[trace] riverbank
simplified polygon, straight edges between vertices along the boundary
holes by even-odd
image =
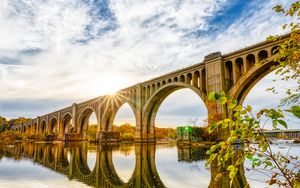
[[[177,141],[177,145],[180,147],[210,147],[212,145],[216,144],[216,142],[210,141]]]

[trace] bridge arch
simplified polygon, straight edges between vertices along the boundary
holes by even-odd
[[[27,131],[31,136],[32,132],[32,124],[30,124],[32,123],[28,124],[27,129]]]
[[[63,134],[68,133],[72,125],[71,126],[72,117],[71,113],[65,113],[62,118],[61,120],[60,129],[59,131],[61,135],[65,135]]]
[[[103,115],[102,121],[101,122],[103,130],[107,131],[113,129],[113,124],[116,116],[119,111],[123,106],[124,104],[128,104],[134,114],[134,116],[137,126],[137,120],[136,109],[133,101],[130,100],[130,96],[128,97],[124,97],[116,95],[114,99],[114,103],[111,106]]]
[[[98,151],[100,160],[99,163],[99,169],[102,175],[104,180],[106,180],[109,185],[109,187],[131,187],[136,184],[134,184],[136,180],[136,176],[137,174],[141,175],[137,172],[141,169],[140,163],[136,162],[135,165],[133,172],[131,174],[130,178],[125,182],[121,179],[114,165],[113,158],[113,152],[112,145],[102,145],[104,146],[100,146],[100,150]],[[137,161],[137,156],[136,159]]]
[[[169,95],[178,90],[183,89],[189,89],[196,93],[200,98],[203,102],[205,105],[206,96],[207,95],[198,88],[186,83],[178,82],[174,82],[166,85],[162,87],[154,93],[144,106],[143,111],[143,126],[144,134],[143,132],[144,137],[147,136],[147,139],[150,140],[155,139],[155,130],[154,132],[156,115],[162,103]]]
[[[48,133],[51,134],[57,134],[58,125],[58,121],[56,117],[55,116],[51,118],[48,129]]]
[[[267,75],[274,70],[272,67],[278,65],[278,63],[274,61],[274,56],[268,57],[268,52],[265,50],[263,50],[258,53],[258,59],[263,63],[252,67],[247,73],[247,74],[242,75],[238,81],[237,79],[237,81],[233,87],[231,87],[228,93],[234,98],[238,100],[241,105],[250,91],[254,86],[254,85]]]
[[[26,133],[27,129],[26,126],[23,126],[23,133]]]
[[[46,132],[47,124],[45,120],[44,119],[41,123],[40,127],[40,131],[42,134]]]
[[[80,176],[87,176],[92,175],[92,174],[95,170],[97,167],[97,162],[98,164],[97,160],[96,163],[93,168],[90,169],[89,165],[88,164],[88,150],[86,144],[84,144],[84,145],[78,148],[76,148],[75,156],[75,160],[76,166],[78,170],[78,173],[82,175]]]
[[[247,71],[251,69],[255,64],[256,63],[255,59],[255,55],[254,54],[250,54],[246,56],[246,63]]]
[[[85,140],[87,139],[87,133],[89,124],[89,120],[92,114],[94,113],[96,116],[97,128],[100,128],[98,127],[99,123],[99,118],[96,110],[93,108],[89,106],[88,106],[84,108],[78,117],[77,126],[78,124],[77,131],[79,133],[80,133],[84,141]]]
[[[37,131],[37,124],[38,123],[34,122],[32,128],[32,132],[34,135]]]

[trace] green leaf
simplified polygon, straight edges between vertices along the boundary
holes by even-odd
[[[227,118],[223,120],[226,124],[227,123],[231,122],[231,119]]]
[[[229,165],[227,168],[228,171],[234,171],[235,169],[236,168],[232,165]]]
[[[287,123],[284,121],[280,119],[279,118],[278,123],[279,123],[287,129]]]
[[[257,155],[260,157],[264,157],[264,155],[260,153]]]
[[[249,105],[247,105],[246,109],[248,112],[252,112],[252,107]]]
[[[300,118],[300,106],[292,106],[291,110],[292,114],[299,118]]]
[[[225,104],[227,102],[227,98],[224,96],[223,96],[219,98],[219,102],[222,104]]]
[[[222,129],[223,129],[227,128],[229,124],[227,123],[222,123]]]
[[[216,92],[210,92],[208,96],[208,100],[213,101],[211,100],[216,100],[215,96]]]
[[[265,161],[265,164],[269,166],[272,166],[272,163],[269,161]]]
[[[216,123],[212,123],[209,127],[209,134],[211,134],[214,130],[215,129],[218,127]]]
[[[216,92],[215,91],[214,98],[217,100],[219,100],[221,96],[221,94]]]
[[[242,110],[242,106],[240,105],[238,105],[232,110],[237,111],[241,111]]]
[[[228,106],[229,109],[233,109],[236,105],[237,104],[230,103]]]

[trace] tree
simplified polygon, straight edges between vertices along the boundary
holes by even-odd
[[[276,184],[283,187],[289,187],[293,188],[300,187],[300,175],[299,156],[293,156],[289,154],[284,154],[274,152],[263,130],[265,125],[262,121],[263,117],[268,118],[272,123],[273,129],[283,128],[287,129],[288,125],[284,120],[283,110],[279,108],[275,109],[263,109],[255,115],[252,112],[252,107],[239,105],[237,101],[228,96],[224,93],[218,93],[212,92],[207,99],[217,101],[226,106],[229,114],[227,118],[209,125],[209,132],[212,133],[217,129],[226,131],[229,130],[228,138],[212,146],[208,152],[210,156],[208,163],[212,165],[217,164],[218,173],[215,177],[215,181],[227,175],[230,180],[230,185],[234,184],[236,177],[243,168],[243,163],[247,158],[251,161],[253,169],[261,168],[272,175],[269,181],[269,185]],[[293,81],[297,84],[294,88],[289,88],[285,91],[286,95],[281,101],[281,105],[288,104],[293,105],[285,110],[300,119],[300,27],[298,21],[300,18],[300,0],[296,0],[286,9],[280,5],[275,6],[274,10],[278,13],[294,18],[292,22],[283,25],[283,30],[290,30],[290,37],[277,48],[274,60],[278,62],[277,66],[273,67],[282,80]],[[270,36],[268,40],[278,40],[280,36]],[[276,87],[267,89],[276,93]],[[237,152],[237,146],[241,146],[238,148],[243,152]],[[250,144],[254,142],[259,144],[257,145]]]
[[[97,137],[97,125],[91,125],[88,127],[87,134],[87,139],[90,141],[96,141],[97,140],[96,135]]]

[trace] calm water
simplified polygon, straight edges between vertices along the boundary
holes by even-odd
[[[21,143],[14,147],[2,149],[0,152],[0,187],[10,188],[25,187],[70,187],[74,188],[79,187],[164,187],[179,188],[186,187],[190,188],[195,187],[208,187],[210,180],[210,169],[205,167],[206,149],[179,148],[174,144],[142,144],[99,146],[86,143],[71,143],[67,144],[59,143],[54,144],[36,143]],[[248,181],[252,187],[267,187],[265,183],[267,176],[262,173],[250,171],[246,171],[246,176]],[[300,146],[293,146],[292,153],[300,155]],[[275,149],[283,152],[287,152],[289,146],[280,147],[274,146]],[[244,167],[250,167],[248,163]]]

